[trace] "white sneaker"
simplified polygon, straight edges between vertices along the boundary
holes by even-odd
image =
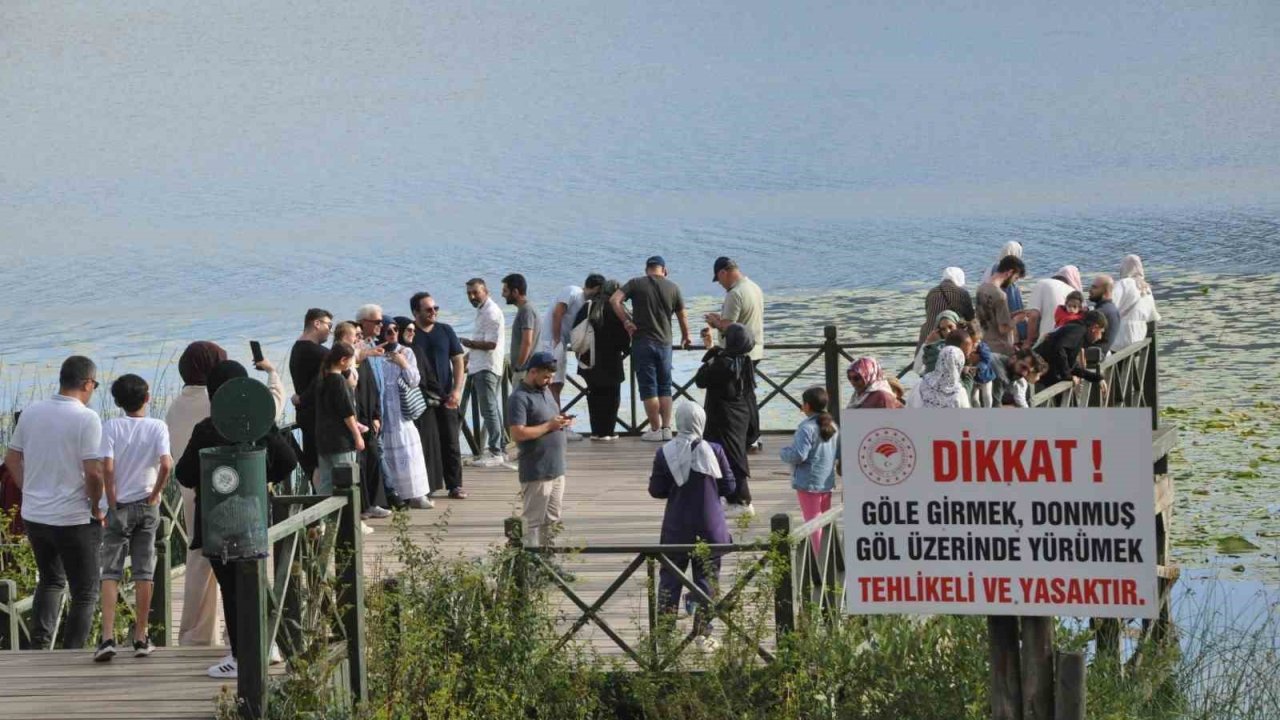
[[[666,435],[662,429],[644,432],[641,436],[641,440],[645,442],[663,442],[670,439],[664,436]]]
[[[584,437],[580,434],[575,432],[568,432],[566,439],[569,442],[578,442],[583,441]]]
[[[500,464],[500,467],[510,471],[519,471],[519,467],[517,463],[510,461],[505,461]]]
[[[392,512],[389,510],[376,505],[368,507],[362,514],[362,518],[369,519],[384,519],[392,516]]]
[[[707,636],[698,636],[695,640],[695,644],[699,650],[707,652],[713,652],[719,647],[719,643],[713,637]]]
[[[363,535],[370,535],[375,532],[373,527],[369,526],[367,523],[361,522],[361,531]]]
[[[754,517],[756,513],[752,504],[729,504],[726,509],[726,515],[733,517],[745,517],[749,518]]]
[[[487,453],[474,463],[474,466],[480,468],[500,468],[505,461],[505,456],[497,454]]]
[[[233,656],[228,656],[217,664],[209,668],[207,672],[209,677],[219,679],[236,679],[238,676],[238,665],[236,660]]]
[[[669,441],[673,439],[674,435],[673,430],[669,427],[665,427],[661,429],[662,435],[662,439],[665,441]]]
[[[283,664],[285,660],[277,644],[272,642],[269,653],[269,665],[278,665]]]

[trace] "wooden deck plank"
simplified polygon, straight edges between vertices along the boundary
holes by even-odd
[[[0,720],[43,720],[47,718],[213,718],[215,697],[234,681],[208,679],[204,671],[226,653],[225,647],[189,648],[167,647],[144,659],[120,656],[110,663],[92,663],[90,651],[0,653]],[[625,438],[612,443],[571,443],[563,515],[565,530],[558,542],[567,546],[657,543],[665,503],[647,496],[648,477],[658,445]],[[409,511],[412,523],[409,536],[417,544],[434,543],[445,557],[477,557],[504,543],[503,521],[520,513],[517,474],[509,470],[466,468],[463,479],[471,498],[463,501],[440,499],[433,510]],[[742,525],[730,520],[736,541],[758,540],[768,535],[771,514],[789,512],[798,526],[798,512],[788,474],[776,456],[782,438],[768,437],[768,452],[752,456],[752,490],[757,517]],[[645,575],[642,569],[618,591],[600,613],[624,640],[636,647],[647,627]],[[632,558],[620,555],[571,555],[562,559],[577,577],[573,587],[587,603],[594,602]],[[370,520],[375,534],[365,536],[365,573],[372,582],[400,569],[391,520]],[[599,654],[603,663],[623,659],[622,651],[591,623],[579,632],[573,643]],[[578,609],[560,593],[552,592],[553,607],[564,616],[557,624],[564,630],[580,615]],[[729,584],[746,558],[734,554],[726,558],[721,582]],[[175,626],[182,615],[182,576],[174,579],[173,614]],[[176,647],[177,627],[170,632]]]

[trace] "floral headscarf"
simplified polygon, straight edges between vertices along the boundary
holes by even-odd
[[[965,364],[965,357],[961,350],[953,346],[946,346],[942,350],[933,371],[925,375],[921,382],[917,385],[909,399],[909,406],[919,408],[966,408],[970,406],[965,389],[961,383],[961,373]]]
[[[892,394],[893,390],[878,360],[872,357],[863,357],[856,360],[848,369],[847,375],[851,383],[856,379],[865,385],[864,390],[856,395],[850,403],[848,407],[858,407],[872,394],[876,392],[887,392]]]

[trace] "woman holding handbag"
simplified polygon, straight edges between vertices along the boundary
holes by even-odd
[[[394,490],[408,507],[416,509],[428,509],[434,507],[427,495],[429,490],[428,475],[418,430],[413,421],[425,411],[426,404],[419,388],[420,376],[414,354],[405,337],[411,324],[388,325],[383,337],[386,362],[382,364],[383,379],[382,438],[384,457]]]

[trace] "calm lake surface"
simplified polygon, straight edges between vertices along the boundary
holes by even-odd
[[[1016,4],[963,13],[928,3],[856,4],[546,2],[540,3],[274,2],[197,5],[123,0],[105,6],[13,1],[0,6],[0,271],[0,404],[7,410],[46,393],[58,362],[70,352],[90,354],[111,374],[138,372],[163,389],[177,382],[172,360],[191,339],[216,339],[242,360],[254,338],[281,364],[309,306],[326,307],[343,318],[368,301],[405,315],[410,293],[431,290],[460,332],[470,328],[464,280],[524,272],[540,309],[557,288],[597,271],[622,279],[640,272],[646,256],[663,253],[697,312],[714,309],[720,290],[709,281],[713,258],[731,254],[769,294],[768,330],[773,340],[815,340],[828,322],[849,339],[913,340],[925,292],[948,264],[965,268],[972,288],[1005,240],[1021,241],[1034,276],[1074,262],[1086,273],[1115,272],[1126,252],[1144,257],[1165,319],[1160,341],[1166,421],[1182,425],[1175,535],[1180,561],[1207,574],[1280,583],[1280,443],[1277,439],[1280,261],[1280,143],[1273,5],[1241,2],[1233,8],[1102,3],[1040,8]],[[779,408],[774,424],[795,422]]]

